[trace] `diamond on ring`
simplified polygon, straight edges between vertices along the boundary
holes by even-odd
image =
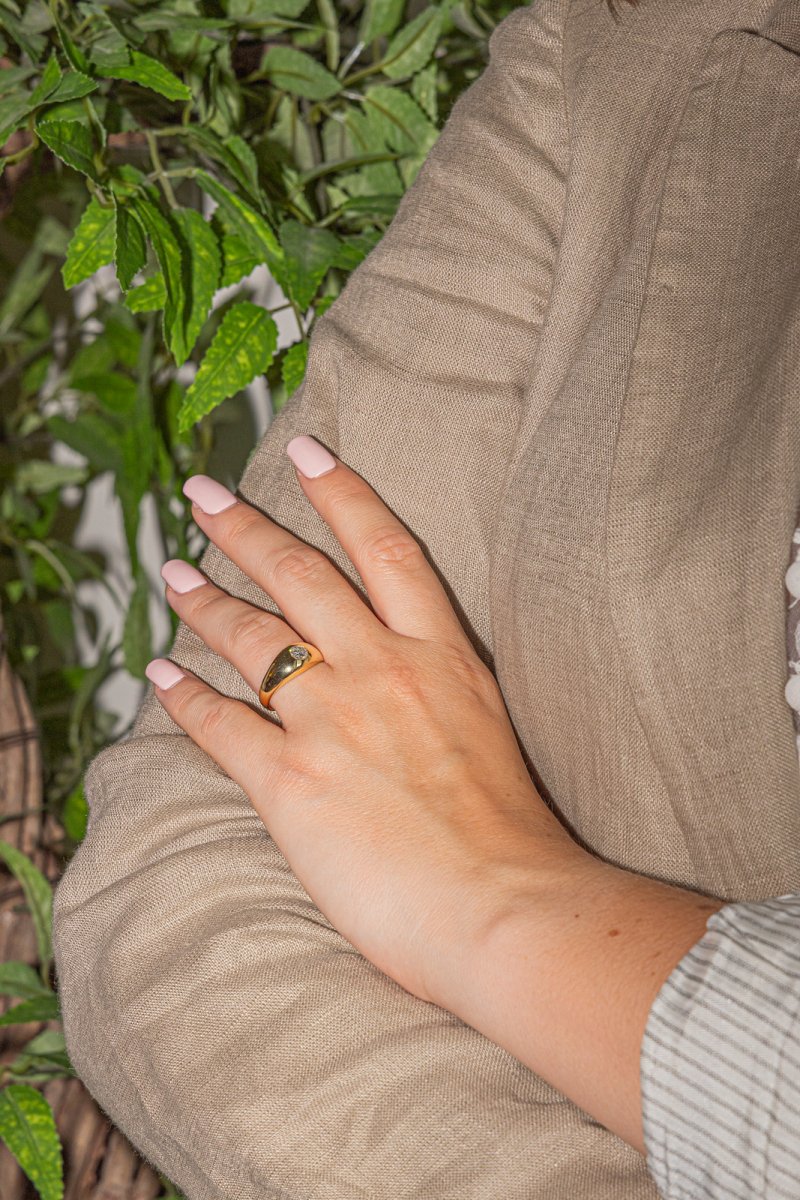
[[[309,652],[306,648],[299,646],[293,646],[289,648],[289,653],[296,661],[301,663],[307,660],[310,656]]]

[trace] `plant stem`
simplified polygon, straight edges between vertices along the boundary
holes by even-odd
[[[331,0],[317,0],[317,5],[325,30],[326,60],[328,69],[333,73],[338,65],[340,44],[339,23],[339,17]]]
[[[145,130],[145,133],[154,170],[169,205],[173,210],[179,207],[170,183],[159,156],[156,138],[151,130]]]
[[[39,140],[35,133],[31,131],[33,140],[20,150],[1,159],[4,166],[13,165],[23,160],[33,153],[39,143]]]

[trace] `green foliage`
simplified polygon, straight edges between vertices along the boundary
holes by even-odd
[[[273,318],[261,307],[249,301],[241,301],[227,311],[191,386],[186,395],[184,405],[178,415],[179,428],[189,427],[217,405],[221,399],[245,386],[270,364],[277,342],[278,330]]]
[[[64,1192],[62,1150],[52,1111],[47,1101],[37,1089],[27,1084],[11,1083],[0,1092],[0,1136],[19,1163],[43,1200],[62,1200]]]
[[[239,463],[216,464],[217,430],[244,414],[242,389],[264,374],[275,413],[304,381],[310,335],[353,271],[380,239],[434,143],[457,97],[484,68],[490,32],[514,4],[404,0],[0,0],[0,212],[0,405],[0,606],[8,654],[32,701],[41,742],[45,807],[59,818],[66,858],[84,837],[88,815],[82,782],[89,760],[122,733],[97,696],[112,672],[123,671],[142,682],[146,661],[166,648],[154,645],[151,618],[155,603],[178,625],[138,559],[142,521],[154,522],[167,557],[193,558],[201,546],[181,486],[190,473],[235,474],[243,467],[254,436],[243,430]],[[0,1075],[0,1135],[45,1200],[63,1193],[61,1152],[50,1109],[34,1084],[74,1073],[59,1029],[39,1031]],[[0,966],[0,994],[16,1000],[0,1024],[59,1021],[58,999],[51,985],[51,886],[32,863],[0,837],[0,865],[18,878],[35,928],[39,966],[11,962]],[[119,565],[74,543],[92,494],[112,486],[129,559],[120,584]],[[120,614],[121,638],[104,633],[93,599],[102,591]],[[276,287],[269,309],[256,289],[266,272]],[[179,1194],[164,1178],[165,1197]]]
[[[113,205],[102,205],[94,196],[88,204],[69,243],[65,260],[61,272],[65,286],[70,288],[90,277],[101,267],[112,261],[115,255],[115,210]]]
[[[25,899],[32,918],[36,935],[37,949],[43,977],[47,977],[52,959],[52,889],[48,880],[27,856],[17,848],[0,839],[0,859],[14,875],[22,888]],[[0,1024],[4,1023],[5,1018],[0,1018]]]

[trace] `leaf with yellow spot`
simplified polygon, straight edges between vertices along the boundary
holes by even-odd
[[[234,305],[225,315],[189,389],[186,393],[177,415],[179,433],[184,433],[227,398],[234,395],[267,369],[273,359],[278,339],[277,324],[266,310],[248,300]]]
[[[33,1184],[41,1200],[62,1200],[64,1192],[62,1149],[51,1106],[37,1088],[23,1084],[10,1084],[0,1091],[0,1137]]]

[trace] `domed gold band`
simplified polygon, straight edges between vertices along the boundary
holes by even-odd
[[[276,690],[288,680],[308,670],[318,663],[324,661],[322,653],[312,644],[305,642],[294,642],[283,649],[273,660],[264,677],[259,690],[259,700],[265,707],[270,708],[270,700]]]

